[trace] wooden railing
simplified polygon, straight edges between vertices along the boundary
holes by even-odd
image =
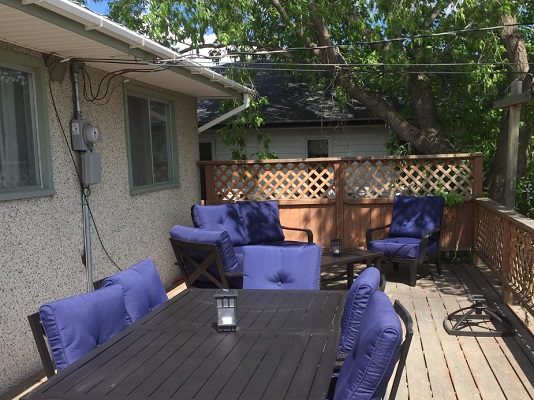
[[[514,294],[530,312],[534,312],[534,220],[527,218],[516,212],[489,199],[476,199],[476,220],[474,242],[474,253],[501,277],[503,296],[504,302],[511,304]]]
[[[253,161],[214,161],[200,162],[204,169],[206,186],[206,204],[212,204],[245,200],[278,200],[282,224],[291,226],[308,227],[314,231],[315,241],[328,248],[331,239],[341,237],[344,247],[364,246],[366,229],[390,223],[393,196],[397,194],[428,195],[440,190],[462,194],[466,200],[462,206],[448,209],[445,215],[446,228],[442,235],[442,248],[446,250],[470,249],[473,244],[474,218],[474,199],[482,194],[482,154],[471,154],[438,155],[430,156],[334,158],[316,159],[271,160]],[[288,240],[296,238],[288,234]]]

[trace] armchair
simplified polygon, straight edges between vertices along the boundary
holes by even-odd
[[[438,271],[441,275],[440,258],[440,250],[439,246],[441,226],[445,203],[443,197],[429,196],[420,197],[404,196],[397,196],[394,200],[391,224],[366,230],[366,242],[368,250],[384,252],[383,260],[398,264],[408,264],[409,270],[411,287],[416,284],[418,265],[432,258],[436,259]],[[373,240],[373,232],[389,229],[388,236],[382,239]]]

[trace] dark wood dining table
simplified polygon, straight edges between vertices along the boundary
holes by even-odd
[[[325,399],[336,358],[345,293],[341,291],[302,291],[238,290],[237,308],[238,332],[218,333],[215,327],[216,316],[215,289],[187,289],[161,306],[34,390],[24,399],[133,399],[270,399]]]

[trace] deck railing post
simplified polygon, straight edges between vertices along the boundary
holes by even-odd
[[[502,253],[501,278],[502,286],[502,296],[504,304],[511,304],[513,300],[513,293],[509,286],[508,282],[512,267],[512,252],[513,240],[512,236],[513,226],[508,220],[503,220],[504,224],[502,246],[503,244]]]
[[[483,195],[483,158],[482,154],[476,154],[473,158],[473,191],[472,195],[474,199]]]
[[[334,167],[335,190],[336,202],[336,236],[343,239],[343,243],[347,243],[344,237],[344,196],[345,198],[344,189],[345,189],[344,174],[345,169],[344,167],[345,163],[342,161],[338,161],[333,163]]]

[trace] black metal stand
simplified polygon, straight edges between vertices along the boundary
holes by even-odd
[[[468,298],[473,304],[469,307],[462,308],[448,315],[443,321],[444,328],[448,334],[460,336],[493,337],[512,336],[515,334],[513,328],[507,319],[488,306],[486,300],[483,295],[475,294],[477,295],[469,295]],[[496,323],[503,329],[480,331],[475,331],[469,329],[473,326],[480,327],[479,323],[484,321]]]

